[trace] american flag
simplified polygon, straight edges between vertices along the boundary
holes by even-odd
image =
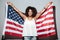
[[[22,37],[23,27],[24,21],[22,17],[16,12],[12,6],[8,5],[7,11],[7,15],[5,28],[5,35],[9,35],[18,37]]]
[[[53,8],[53,4],[51,4],[43,14],[36,20],[36,24],[37,32],[38,37],[43,38],[51,36],[56,34],[55,28],[54,15],[53,16],[54,13]],[[7,11],[7,15],[5,25],[5,29],[3,33],[5,34],[3,35],[9,35],[18,37],[22,37],[23,29],[24,20],[22,18],[14,9],[14,8],[9,5],[8,6]]]
[[[54,7],[52,3],[43,14],[38,18],[36,22],[37,26],[37,33],[38,37],[43,38],[45,38],[56,34],[55,24],[54,19],[54,14],[53,7]]]

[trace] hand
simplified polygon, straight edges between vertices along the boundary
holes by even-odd
[[[50,2],[44,7],[47,8],[54,2]]]
[[[7,4],[12,6],[13,4],[14,3],[8,2],[7,3]]]

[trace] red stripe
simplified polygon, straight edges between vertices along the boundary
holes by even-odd
[[[43,22],[44,21],[38,21],[40,22],[36,22],[36,24],[39,24]]]
[[[53,27],[44,29],[40,30],[37,30],[37,32],[43,32],[51,30],[55,30],[55,28]]]
[[[36,26],[37,29],[41,27],[42,26]]]
[[[56,34],[56,32],[51,32],[53,33],[49,33],[49,36]]]
[[[38,24],[39,24],[43,22],[44,21],[48,20],[52,20],[53,19],[54,21],[54,17],[48,17],[50,18],[46,18],[43,20],[35,23]]]
[[[6,29],[9,29],[21,32],[23,32],[23,31],[12,27],[8,26],[6,26]]]
[[[52,12],[51,12],[46,13],[48,14],[42,15],[36,20],[46,17],[48,15],[53,14],[53,10]]]
[[[50,10],[51,8],[52,10],[54,6],[52,6],[48,8],[47,9],[46,11]]]
[[[37,26],[36,28],[45,27],[43,26],[53,25],[54,23],[55,22],[51,22],[43,24],[41,26]]]
[[[22,38],[22,34],[18,34],[10,32],[5,32],[6,35],[9,35],[18,37]]]
[[[53,33],[46,34],[38,35],[39,38],[46,38],[50,36],[56,35],[56,32],[51,32]],[[49,35],[50,34],[52,35]]]
[[[7,24],[10,24],[18,27],[23,28],[22,26],[13,22],[9,21],[7,21]]]
[[[51,22],[43,24],[42,23],[41,27],[50,25],[54,24],[54,22]]]

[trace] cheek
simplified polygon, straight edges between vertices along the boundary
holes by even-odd
[[[29,12],[28,15],[31,16],[32,14],[32,12]]]

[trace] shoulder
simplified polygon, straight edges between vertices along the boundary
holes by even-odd
[[[37,18],[35,16],[34,18],[35,22]]]

